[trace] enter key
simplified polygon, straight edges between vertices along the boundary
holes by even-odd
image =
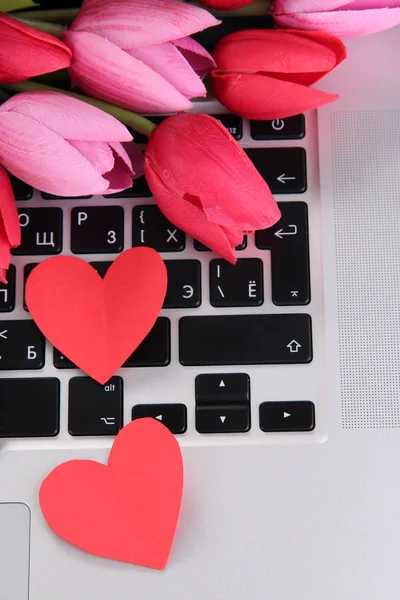
[[[308,218],[308,208],[306,203],[302,202],[278,202],[282,217],[274,227],[256,232],[256,247],[263,250],[271,250],[271,264],[272,300],[275,305],[282,306],[296,306],[309,304],[311,299],[310,280],[309,247]]]

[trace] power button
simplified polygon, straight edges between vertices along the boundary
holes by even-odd
[[[305,136],[305,119],[303,114],[283,119],[278,119],[266,121],[260,121],[254,120],[250,121],[251,137],[256,140],[278,140],[301,139]]]
[[[276,119],[271,122],[271,127],[276,131],[280,131],[284,129],[285,125],[285,121],[281,119]]]

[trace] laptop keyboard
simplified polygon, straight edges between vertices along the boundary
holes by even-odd
[[[131,189],[101,198],[63,198],[37,192],[13,177],[12,182],[17,199],[22,230],[22,245],[14,250],[7,285],[0,285],[0,438],[114,436],[128,419],[149,416],[160,419],[174,434],[201,438],[200,434],[243,434],[248,437],[256,427],[260,435],[276,432],[311,432],[315,426],[315,406],[312,397],[298,396],[296,388],[287,399],[254,402],[252,391],[252,372],[259,379],[261,368],[267,383],[269,374],[267,365],[285,365],[280,377],[290,377],[291,369],[304,369],[313,359],[313,334],[312,319],[307,308],[311,301],[309,229],[309,207],[303,195],[308,188],[306,150],[298,144],[291,145],[290,141],[305,137],[305,120],[303,115],[283,120],[249,123],[233,115],[217,115],[235,138],[242,142],[248,155],[279,200],[282,218],[274,227],[246,237],[238,250],[238,262],[233,267],[169,222],[154,203],[144,177],[136,181]],[[48,344],[29,316],[23,297],[26,278],[42,258],[62,253],[78,255],[89,262],[103,278],[117,253],[131,246],[150,246],[162,254],[168,271],[168,288],[162,312],[148,336],[129,358],[118,373],[103,386],[84,376],[69,359]],[[147,392],[153,385],[160,385],[165,394]],[[191,386],[179,392],[180,381],[189,382]],[[174,376],[174,390],[169,376],[162,382],[169,369]],[[250,147],[261,140],[265,147]],[[143,137],[136,135],[136,141],[144,143]]]

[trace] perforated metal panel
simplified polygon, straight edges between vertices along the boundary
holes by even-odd
[[[344,428],[391,428],[400,426],[400,345],[399,341],[400,299],[400,110],[337,112],[331,114],[331,132],[333,163],[333,188],[338,298],[341,387],[342,405],[342,424]]]

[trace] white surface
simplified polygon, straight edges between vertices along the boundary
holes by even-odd
[[[29,562],[30,540],[30,510],[25,504],[19,503],[0,503],[0,600],[28,600],[29,588]]]
[[[310,189],[306,196],[311,216],[313,302],[305,311],[314,315],[315,359],[310,366],[245,369],[251,375],[254,405],[268,399],[315,399],[321,423],[313,438],[307,435],[261,435],[256,420],[247,439],[254,444],[242,444],[243,436],[205,438],[194,433],[193,410],[189,410],[189,434],[183,439],[186,480],[181,518],[168,569],[163,573],[100,559],[83,553],[55,537],[44,524],[37,503],[38,488],[43,477],[60,462],[77,457],[106,461],[106,448],[89,448],[89,442],[76,440],[74,450],[66,432],[66,410],[63,406],[61,439],[33,444],[31,451],[15,451],[19,444],[5,442],[0,455],[0,501],[26,501],[32,508],[31,600],[105,600],[114,599],[211,600],[398,600],[400,593],[398,570],[400,551],[400,505],[399,464],[400,437],[398,429],[342,429],[337,290],[334,209],[332,186],[330,114],[334,111],[398,108],[400,96],[398,69],[400,30],[349,42],[350,60],[320,86],[342,91],[342,102],[321,111],[320,133],[322,221],[320,211],[317,172],[310,170]],[[153,379],[149,370],[132,370],[127,379],[127,415],[132,402],[148,400],[184,401],[193,408],[193,379],[198,370],[170,366]],[[306,140],[310,167],[317,151],[316,137]],[[326,443],[301,443],[305,440],[321,439],[328,434]],[[354,220],[360,219],[361,201],[354,208]],[[388,93],[376,92],[377,83],[385,83]],[[364,316],[363,327],[367,327],[370,315],[360,309]],[[397,327],[398,313],[387,315]],[[267,293],[266,307],[275,312]],[[315,132],[311,116],[309,132]],[[205,304],[200,311],[213,312]],[[19,447],[29,448],[29,443],[22,442]],[[343,225],[336,221],[336,233]],[[342,305],[343,317],[349,305]],[[203,278],[205,299],[208,292]],[[176,346],[172,357],[176,364]],[[393,238],[397,252],[399,242]],[[102,445],[97,439],[91,445]]]

